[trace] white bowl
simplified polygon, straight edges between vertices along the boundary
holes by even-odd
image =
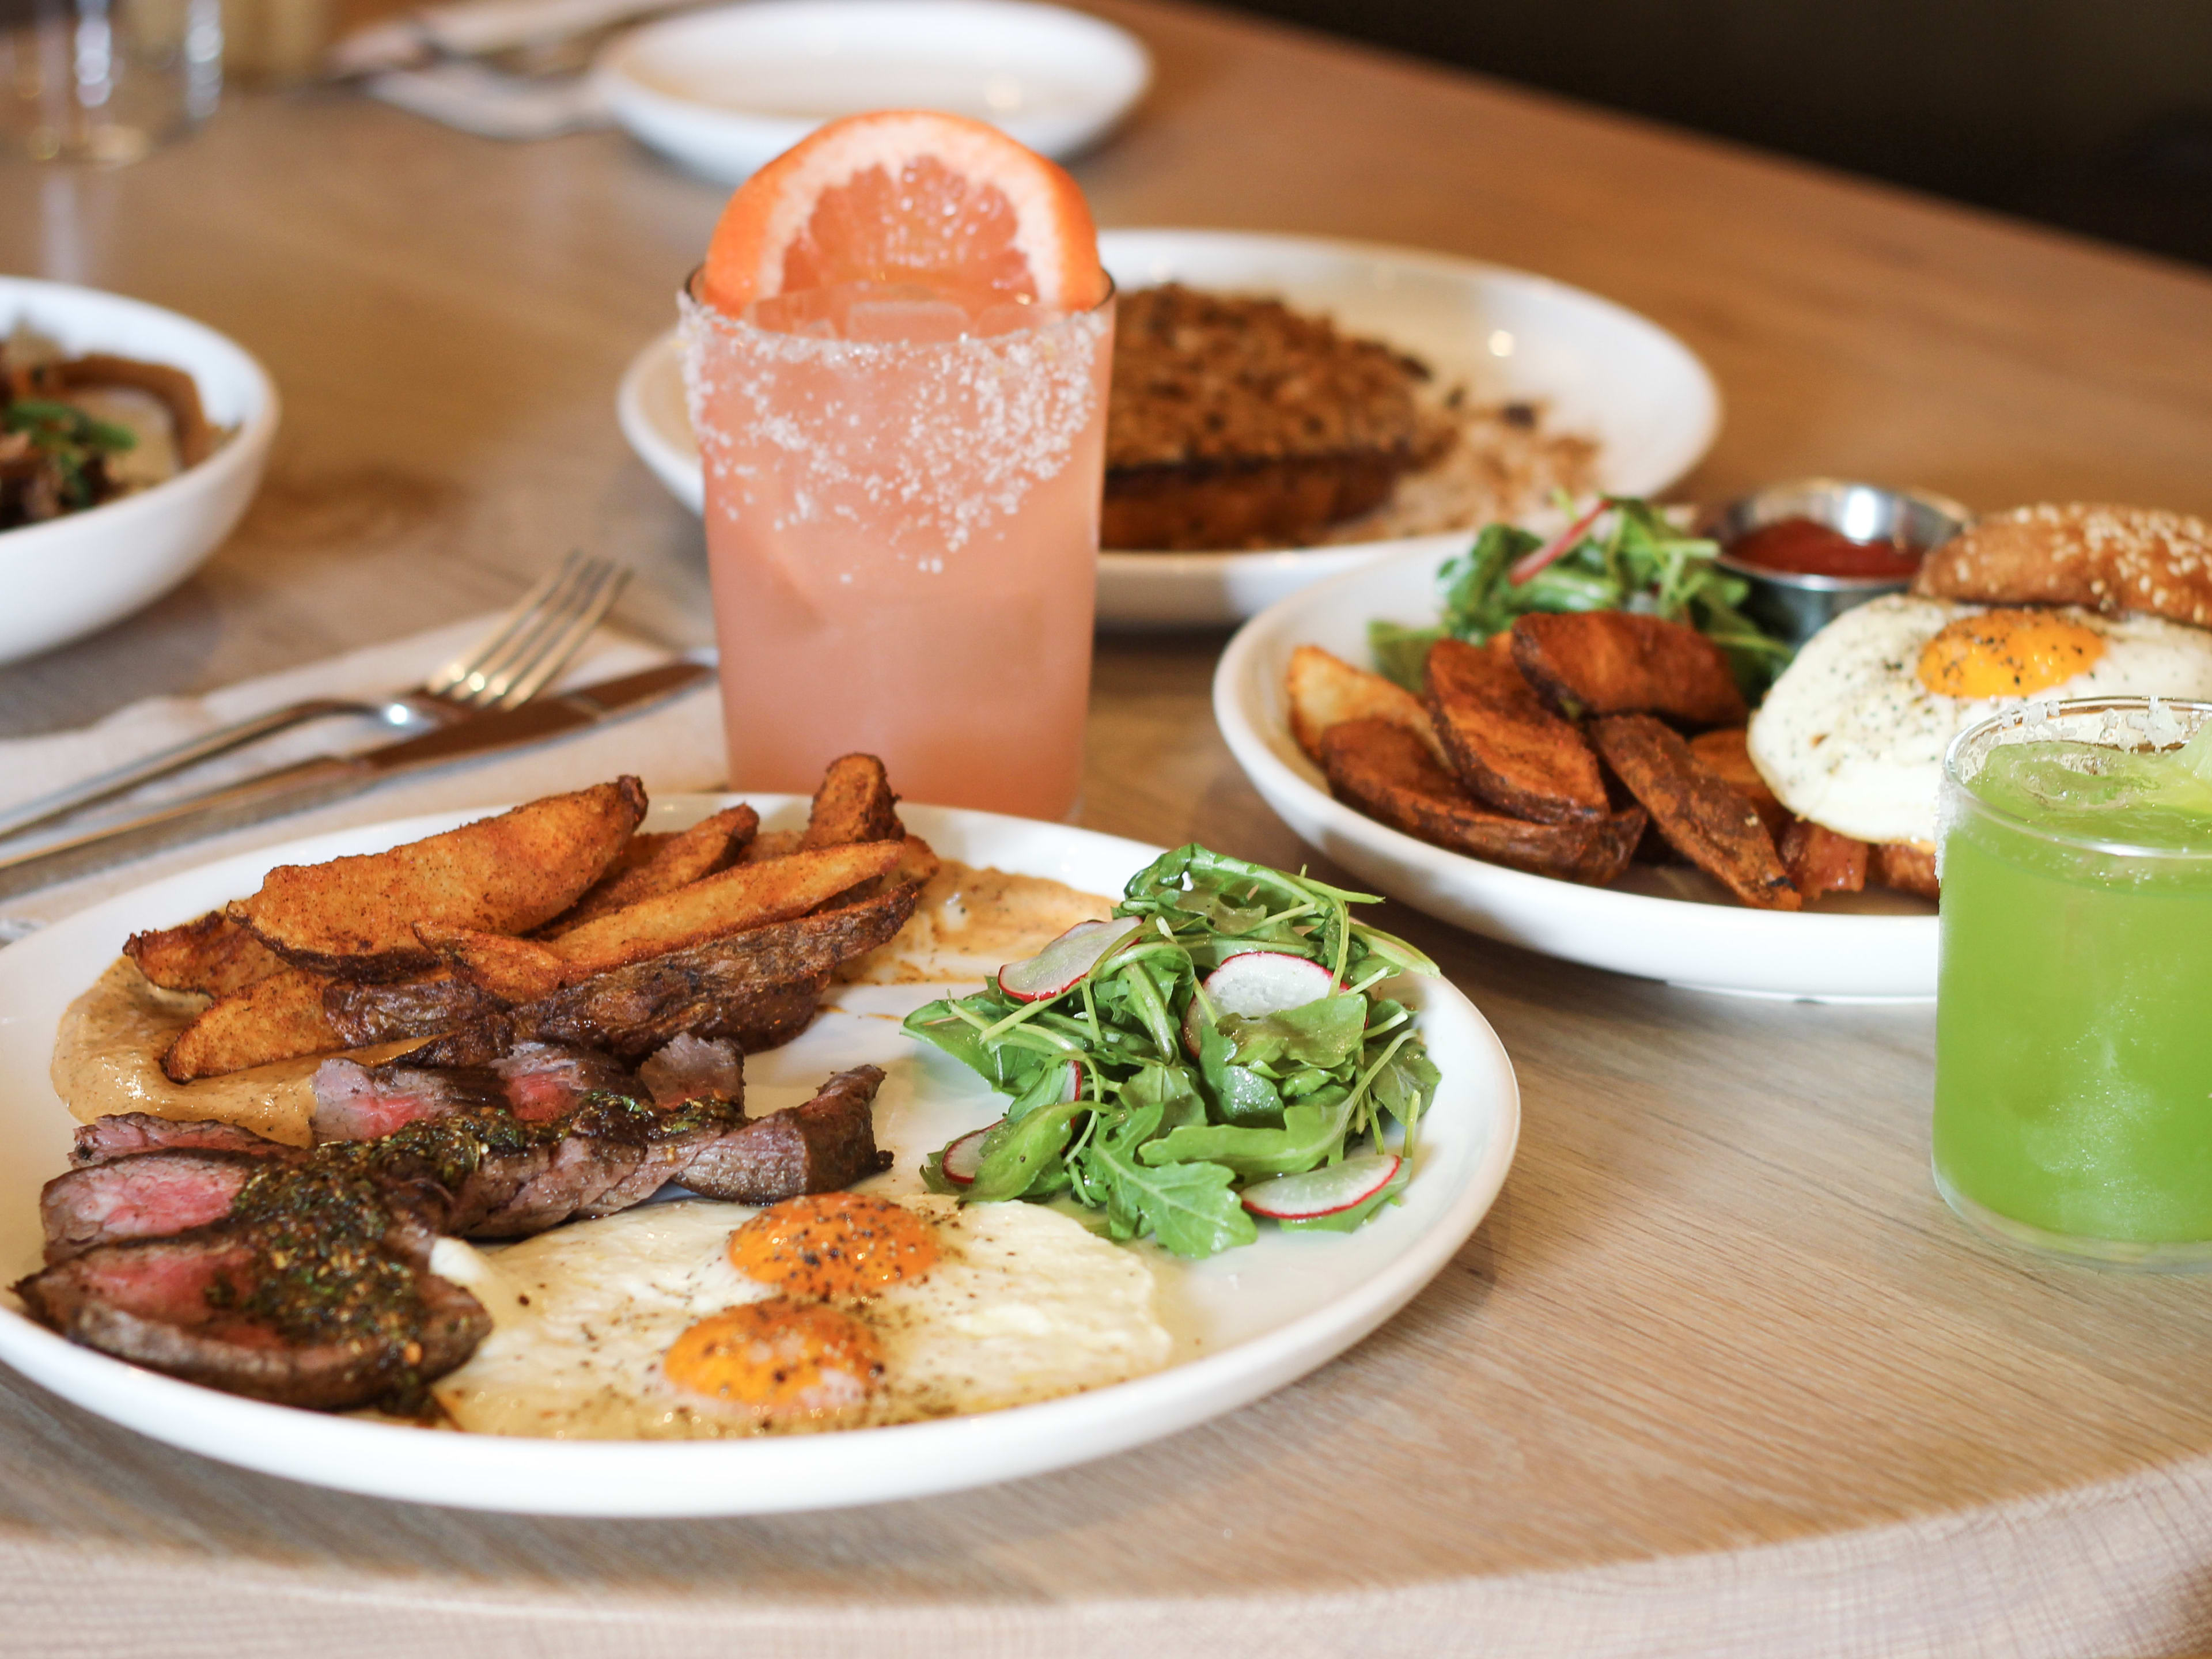
[[[1032,149],[1061,159],[1093,144],[1140,99],[1152,77],[1150,55],[1133,35],[1104,21],[1063,8],[1007,0],[757,0],[751,3],[678,16],[638,29],[611,43],[596,64],[596,80],[616,118],[636,137],[697,173],[735,184],[828,119],[873,108],[929,108],[990,121]]]
[[[1370,663],[1365,629],[1371,618],[1432,627],[1437,616],[1436,572],[1446,552],[1410,555],[1355,571],[1281,600],[1237,631],[1219,662],[1212,687],[1215,717],[1229,748],[1258,792],[1294,832],[1376,890],[1479,934],[1567,960],[1709,990],[1788,999],[1845,1001],[1926,1001],[1936,995],[1937,924],[1933,905],[1883,890],[1826,899],[1816,911],[1789,913],[1742,908],[1704,874],[1684,866],[1635,866],[1620,884],[1601,889],[1517,872],[1431,845],[1386,826],[1333,798],[1322,773],[1299,750],[1289,732],[1283,675],[1292,649],[1314,643],[1358,665]]]
[[[88,635],[142,607],[176,586],[210,556],[237,525],[257,489],[278,421],[278,396],[266,372],[252,356],[225,336],[178,313],[121,296],[73,285],[0,276],[0,333],[23,323],[72,354],[106,352],[171,365],[193,376],[210,422],[234,430],[210,457],[158,485],[114,501],[42,523],[0,532],[0,588],[9,598],[0,608],[0,663],[15,660]]]
[[[1613,494],[1653,495],[1686,473],[1709,448],[1721,424],[1720,395],[1705,366],[1678,339],[1647,319],[1602,298],[1536,275],[1446,255],[1331,239],[1200,230],[1115,229],[1100,234],[1101,261],[1124,292],[1172,280],[1226,291],[1269,294],[1424,358],[1445,384],[1465,384],[1482,401],[1543,400],[1558,430],[1586,432],[1598,438],[1597,483]],[[1287,594],[1389,555],[1460,550],[1472,537],[1460,532],[1298,550],[1227,552],[1103,551],[1100,556],[1097,615],[1109,629],[1218,626],[1250,617]],[[697,513],[703,499],[697,448],[686,412],[680,356],[672,329],[634,360],[617,392],[617,416],[629,444],[672,494]]]

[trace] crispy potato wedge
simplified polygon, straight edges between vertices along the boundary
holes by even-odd
[[[411,1063],[429,1066],[478,1065],[498,1058],[519,1041],[576,1042],[634,1060],[681,1033],[732,1038],[750,1052],[789,1041],[811,1020],[819,994],[839,964],[881,945],[895,935],[914,913],[921,889],[903,882],[878,896],[721,939],[599,975],[536,1002],[484,1017],[409,1052]]]
[[[162,1058],[162,1071],[173,1082],[184,1083],[342,1048],[342,1042],[325,1016],[323,1000],[325,976],[296,967],[285,968],[211,1004],[174,1039]]]
[[[1596,757],[1575,726],[1546,707],[1510,659],[1498,652],[1448,638],[1431,647],[1426,664],[1427,708],[1451,769],[1477,800],[1509,817],[1553,823],[1594,821],[1609,815],[1610,806]]]
[[[174,927],[131,934],[123,950],[150,982],[165,989],[204,994],[220,1000],[281,970],[286,964],[241,926],[219,910]]]
[[[1285,672],[1285,691],[1291,733],[1303,751],[1317,764],[1325,765],[1322,738],[1331,727],[1349,721],[1380,719],[1414,732],[1441,764],[1447,760],[1430,715],[1418,697],[1383,676],[1358,669],[1317,647],[1302,644],[1294,649]]]
[[[1875,845],[1870,866],[1875,884],[1911,893],[1933,902],[1939,900],[1940,890],[1936,865],[1936,848],[1932,842],[1910,842]]]
[[[1742,725],[1748,710],[1725,656],[1712,641],[1687,625],[1618,611],[1523,615],[1511,628],[1513,658],[1529,684],[1554,708],[1578,717],[1634,713],[1655,714],[1695,727]]]
[[[1437,846],[1534,874],[1603,886],[1622,874],[1644,830],[1645,816],[1640,809],[1571,823],[1543,823],[1504,817],[1482,808],[1452,775],[1443,768],[1415,734],[1390,720],[1366,719],[1337,723],[1324,732],[1322,763],[1334,793],[1346,803],[1393,827]]]
[[[804,850],[900,839],[905,832],[896,811],[896,795],[892,792],[882,762],[872,755],[855,753],[841,757],[830,763],[813,799],[809,821],[799,844]]]
[[[1793,884],[1808,904],[1827,892],[1853,893],[1864,890],[1871,850],[1868,844],[1806,820],[1793,818],[1779,836],[1777,848]]]
[[[743,804],[721,810],[684,831],[656,836],[635,836],[614,869],[587,891],[577,904],[540,931],[554,937],[629,904],[671,892],[724,868],[741,853],[757,831],[758,817],[753,808]],[[641,842],[651,843],[641,854],[631,855]]]
[[[500,1010],[504,1000],[445,965],[431,972],[409,980],[386,982],[331,980],[323,994],[325,1014],[343,1045],[349,1049],[407,1038],[423,1037],[453,1030]]]
[[[439,924],[421,923],[415,929],[422,944],[451,962],[463,977],[510,1006],[535,1000],[561,988],[563,961],[543,943]]]
[[[1778,839],[1789,824],[1796,820],[1781,803],[1748,756],[1746,727],[1732,726],[1704,732],[1690,739],[1692,753],[1752,803],[1770,835]]]
[[[738,861],[743,865],[757,865],[787,857],[800,849],[805,832],[799,829],[759,832],[747,845]]]
[[[565,911],[596,882],[629,841],[647,804],[637,779],[628,778],[526,804],[507,813],[380,854],[342,858],[320,865],[278,866],[252,898],[234,902],[228,912],[277,954],[296,965],[347,977],[392,980],[429,967],[435,959],[412,931],[422,921],[500,933],[526,933]]]
[[[1729,888],[1742,902],[1755,908],[1797,910],[1802,902],[1752,804],[1695,757],[1682,737],[1652,715],[1624,714],[1601,718],[1590,723],[1590,738],[1607,765],[1674,848]]]

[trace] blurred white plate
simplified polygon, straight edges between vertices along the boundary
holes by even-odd
[[[1352,1234],[1264,1232],[1257,1243],[1190,1265],[1146,1249],[1163,1282],[1158,1310],[1176,1341],[1168,1369],[1116,1387],[1000,1413],[850,1432],[709,1442],[571,1442],[435,1432],[264,1404],[171,1379],[70,1344],[0,1300],[0,1360],[92,1413],[166,1442],[264,1473],[392,1498],[499,1510],[600,1516],[728,1514],[842,1506],[957,1490],[1074,1464],[1180,1431],[1283,1387],[1350,1347],[1409,1301],[1468,1238],[1500,1189],[1518,1138],[1518,1091],[1510,1060],[1481,1014],[1446,981],[1406,979],[1392,993],[1413,1006],[1443,1078],[1403,1202]],[[0,954],[0,1254],[1,1284],[40,1266],[39,1188],[65,1167],[74,1124],[47,1077],[56,1026],[64,1008],[112,963],[130,932],[183,921],[256,887],[269,866],[381,849],[482,815],[481,811],[387,823],[241,855],[173,877],[82,911]],[[1005,1103],[958,1063],[905,1036],[896,1018],[951,987],[848,987],[799,1039],[746,1060],[747,1103],[762,1111],[799,1103],[833,1070],[872,1061],[890,1073],[875,1106],[878,1138],[896,1161],[870,1190],[919,1191],[919,1161],[949,1139],[996,1119]],[[1160,849],[1120,838],[997,815],[902,805],[905,822],[944,854],[1113,895]],[[679,828],[732,798],[691,796],[656,803],[647,829]],[[805,823],[805,797],[750,795],[770,828]]]
[[[1151,81],[1151,58],[1127,31],[1075,11],[1015,0],[757,0],[648,25],[613,41],[595,64],[595,80],[615,118],[640,140],[707,178],[735,184],[830,118],[878,108],[929,108],[991,121],[1035,151],[1063,159],[1094,143],[1139,100]]]
[[[70,356],[103,352],[170,365],[192,375],[210,422],[235,430],[207,459],[151,488],[93,508],[0,533],[0,663],[13,661],[89,634],[150,603],[182,580],[218,547],[243,514],[258,483],[279,418],[276,390],[258,362],[230,338],[178,313],[101,290],[0,276],[0,337],[20,325],[56,342]]]
[[[1218,664],[1212,690],[1216,720],[1234,757],[1264,799],[1301,837],[1378,890],[1474,933],[1568,960],[1700,988],[1776,997],[1846,1000],[1925,1000],[1936,995],[1938,926],[1932,904],[1885,890],[1826,899],[1815,912],[1784,913],[1741,907],[1709,878],[1686,866],[1634,866],[1620,884],[1602,889],[1523,873],[1436,847],[1382,824],[1333,798],[1320,770],[1299,750],[1288,729],[1283,676],[1291,651],[1302,642],[1317,645],[1356,665],[1370,665],[1366,627],[1371,618],[1432,627],[1437,616],[1436,570],[1448,553],[1409,554],[1285,598],[1238,630]]]
[[[1719,393],[1704,364],[1672,334],[1613,302],[1539,276],[1438,254],[1333,240],[1210,231],[1116,229],[1100,235],[1101,260],[1124,291],[1174,280],[1218,289],[1273,295],[1302,309],[1326,312],[1351,331],[1382,338],[1427,361],[1444,384],[1465,383],[1480,401],[1544,400],[1553,428],[1598,437],[1600,486],[1619,494],[1655,495],[1686,473],[1708,450],[1720,426]],[[1390,554],[1462,549],[1469,535],[1453,533],[1285,551],[1196,553],[1108,551],[1101,554],[1097,615],[1104,627],[1143,628],[1224,625],[1253,616],[1287,593]],[[695,512],[702,505],[697,452],[686,413],[674,331],[635,358],[618,390],[617,414],[626,437],[650,469]]]

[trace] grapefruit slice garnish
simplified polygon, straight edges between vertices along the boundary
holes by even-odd
[[[916,283],[951,293],[997,296],[1065,311],[1085,310],[1103,300],[1108,284],[1097,258],[1095,225],[1080,190],[1064,170],[983,122],[933,112],[881,112],[847,118],[825,125],[752,175],[732,197],[713,234],[702,273],[702,297],[715,308],[735,316],[751,302],[789,292],[852,283]]]

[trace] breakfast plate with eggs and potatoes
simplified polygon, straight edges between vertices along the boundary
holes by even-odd
[[[1062,1468],[1175,1433],[1281,1388],[1353,1345],[1407,1304],[1470,1236],[1500,1188],[1518,1136],[1515,1075],[1490,1026],[1411,948],[1357,921],[1355,896],[1194,848],[1174,853],[1058,825],[900,803],[870,757],[847,757],[815,797],[647,798],[630,778],[511,809],[370,826],[212,863],[96,905],[0,953],[0,1117],[14,1153],[0,1194],[0,1246],[16,1287],[0,1311],[0,1360],[82,1407],[154,1437],[260,1472],[397,1499],[521,1512],[608,1516],[758,1513],[888,1501]]]
[[[1481,934],[1573,961],[1708,990],[1817,1000],[1927,1000],[1936,992],[1937,787],[1950,741],[1986,715],[2030,702],[2112,695],[2212,698],[2212,526],[2177,514],[2102,506],[2038,506],[1986,516],[1927,556],[1911,588],[1845,610],[1790,654],[1735,614],[1701,544],[1638,501],[1602,506],[1551,545],[1501,526],[1470,551],[1403,558],[1290,597],[1245,626],[1225,651],[1213,682],[1216,717],[1229,746],[1261,794],[1303,837],[1375,889]],[[1669,543],[1665,587],[1677,595],[1710,580],[1713,601],[1662,617],[1651,598],[1577,599],[1620,562],[1624,536]],[[1578,534],[1585,562],[1553,607],[1510,597]],[[1440,627],[1440,592],[1455,596],[1462,628]],[[1468,608],[1469,582],[1493,581],[1486,610]]]

